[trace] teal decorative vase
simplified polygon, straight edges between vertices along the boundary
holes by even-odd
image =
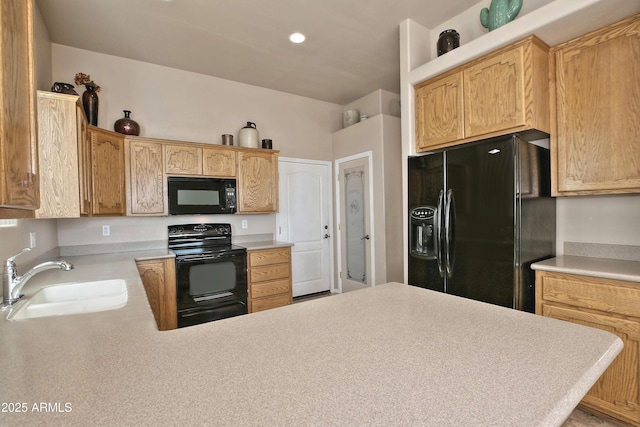
[[[480,13],[480,20],[482,25],[491,31],[513,20],[517,15],[521,9],[523,4],[523,0],[491,0],[490,7],[488,8],[483,8]]]

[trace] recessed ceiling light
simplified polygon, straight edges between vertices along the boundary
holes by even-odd
[[[305,41],[305,37],[303,34],[299,33],[294,33],[289,36],[290,41],[294,43],[301,43]]]

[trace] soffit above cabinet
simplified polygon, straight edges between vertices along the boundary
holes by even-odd
[[[460,47],[439,57],[415,63],[416,57],[424,57],[425,40],[417,41],[413,39],[420,33],[419,25],[410,21],[403,22],[401,29],[401,43],[408,52],[407,63],[415,64],[415,68],[406,70],[406,83],[415,85],[532,34],[538,37],[548,45],[552,46],[617,21],[640,11],[640,2],[625,0],[555,0],[525,15],[519,16],[513,21],[473,40],[461,43]]]

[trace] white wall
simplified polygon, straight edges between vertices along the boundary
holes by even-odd
[[[7,258],[20,252],[21,250],[30,246],[30,240],[29,233],[34,232],[36,235],[36,247],[30,252],[20,257],[16,262],[19,266],[26,264],[32,261],[37,257],[57,247],[58,246],[56,220],[30,220],[18,220],[15,226],[4,227],[0,227],[0,262],[4,262]]]
[[[88,74],[100,86],[99,101],[98,127],[113,130],[113,123],[123,116],[122,110],[132,110],[131,117],[140,124],[142,136],[208,143],[221,144],[221,134],[234,134],[236,145],[238,132],[249,121],[256,123],[261,138],[273,139],[273,148],[279,150],[282,156],[320,160],[331,160],[331,133],[342,127],[342,106],[299,96],[195,73],[59,45],[52,44],[53,67],[52,76],[54,81],[72,82],[76,73],[81,72]],[[82,93],[85,87],[77,87],[75,91]]]
[[[366,115],[371,118],[379,114],[384,114],[399,117],[400,115],[400,95],[386,90],[379,89],[344,106],[344,111],[351,109],[359,110],[361,115]]]
[[[564,242],[594,243],[622,245],[640,246],[640,195],[617,195],[613,196],[569,197],[557,198],[557,252],[560,256],[563,252]]]
[[[275,215],[182,215],[180,216],[158,217],[119,217],[64,219],[58,219],[58,242],[61,247],[66,246],[121,243],[163,240],[167,240],[167,226],[177,224],[202,223],[210,222],[215,223],[230,223],[232,227],[232,234],[235,238],[241,236],[261,234],[274,234],[275,226]],[[102,236],[102,225],[110,225],[110,236]],[[241,228],[241,220],[246,220],[248,225],[246,229]]]
[[[52,85],[51,71],[51,42],[48,31],[45,25],[41,14],[37,5],[34,8],[34,33],[35,47],[36,87],[39,90],[50,90]]]
[[[333,134],[333,152],[336,160],[345,158],[369,151],[372,151],[372,184],[374,189],[373,200],[372,236],[375,250],[375,285],[391,281],[402,281],[402,225],[402,208],[399,197],[402,192],[400,176],[401,161],[400,138],[400,119],[386,114],[378,114],[371,118],[341,130]],[[338,239],[334,239],[335,266],[338,266]],[[334,237],[338,234],[339,218],[334,223]],[[338,273],[336,268],[334,280],[338,283]]]
[[[480,18],[480,12],[484,7],[489,8],[491,0],[483,0],[450,20],[444,22],[438,26],[430,29],[431,51],[431,58],[437,58],[437,41],[440,33],[447,29],[455,29],[460,35],[460,46],[483,35],[490,31],[481,25]],[[554,0],[525,0],[523,5],[516,19],[553,1]]]
[[[249,121],[256,122],[261,138],[270,138],[281,156],[318,160],[332,160],[331,133],[342,127],[342,106],[286,93],[128,59],[53,44],[53,80],[72,83],[76,72],[85,72],[101,87],[98,126],[112,130],[113,123],[122,116],[122,109],[131,109],[133,119],[140,123],[142,136],[219,144],[223,133],[234,133],[236,145],[239,129]],[[234,235],[274,233],[276,215],[218,215],[205,217],[131,218],[89,218],[58,220],[58,240],[60,246],[129,242],[166,239],[168,225],[202,221],[231,223]],[[101,233],[101,225],[110,225],[111,235],[104,238]],[[240,229],[241,219],[249,221],[249,229]],[[77,91],[81,94],[85,89],[78,86]]]

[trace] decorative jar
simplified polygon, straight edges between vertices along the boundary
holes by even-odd
[[[118,119],[114,124],[114,130],[119,133],[127,135],[131,135],[138,136],[140,133],[140,127],[137,122],[130,118],[131,111],[127,110],[123,110],[124,118]]]

